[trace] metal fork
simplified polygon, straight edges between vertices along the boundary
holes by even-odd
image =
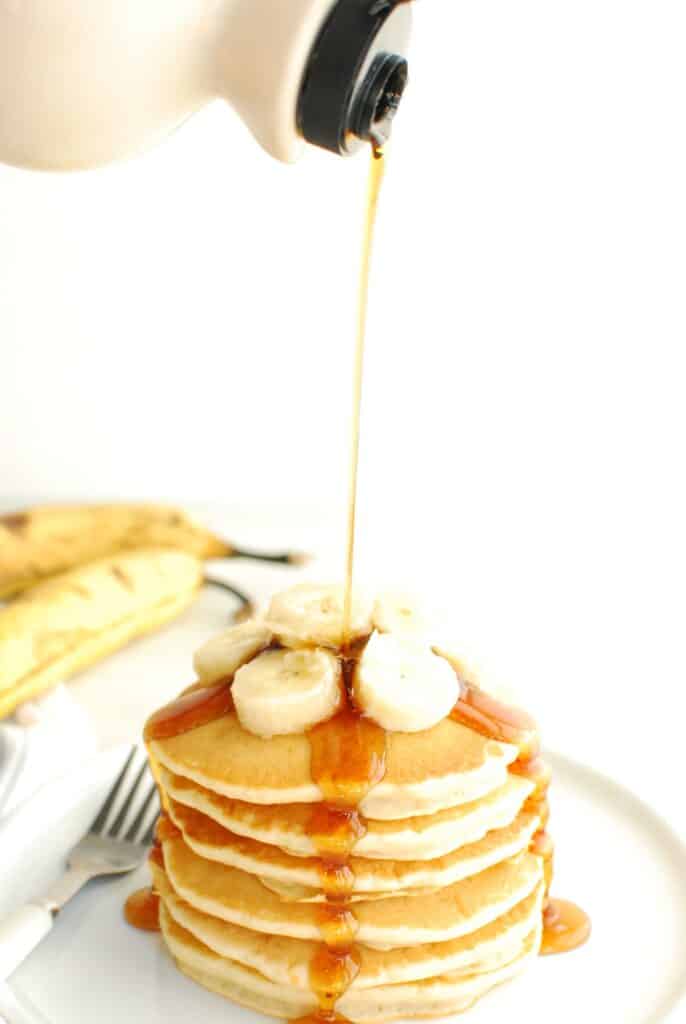
[[[134,746],[89,830],[68,855],[66,872],[42,898],[32,901],[12,913],[0,923],[0,980],[7,979],[20,964],[49,932],[59,911],[87,882],[96,877],[125,874],[132,871],[142,863],[153,839],[156,813],[148,824],[151,809],[156,805],[157,790],[154,781],[146,788],[142,803],[125,833],[124,829],[129,813],[133,811],[149,768],[146,758],[127,792],[125,781],[139,748]],[[122,805],[109,827],[107,823],[120,794],[124,794]]]

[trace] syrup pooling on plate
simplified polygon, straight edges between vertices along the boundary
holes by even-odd
[[[124,909],[125,918],[130,925],[140,930],[159,931],[159,896],[151,886],[132,893],[127,899]],[[147,860],[165,870],[164,855],[162,845],[164,841],[180,837],[182,832],[176,827],[167,814],[163,812],[157,821],[153,843]]]
[[[124,909],[124,913],[127,923],[140,930],[153,931],[159,931],[159,897],[150,886],[134,892],[127,898]]]
[[[584,911],[567,901],[550,900],[549,893],[553,876],[554,843],[546,829],[549,815],[547,795],[551,779],[550,767],[541,756],[538,729],[534,719],[522,710],[508,706],[487,694],[467,678],[459,666],[454,665],[461,687],[460,699],[451,713],[452,719],[488,738],[517,746],[519,756],[509,769],[512,773],[531,780],[535,786],[525,805],[524,809],[540,815],[540,827],[531,840],[530,851],[542,858],[545,887],[542,952],[546,954],[569,951],[584,943],[590,935],[590,920]]]
[[[544,914],[544,929],[541,954],[546,955],[564,952],[574,949],[586,942],[590,935],[591,929],[591,923],[587,914],[576,905],[568,901],[556,899],[549,902]]]

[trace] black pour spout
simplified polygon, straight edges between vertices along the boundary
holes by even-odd
[[[343,155],[354,152],[362,142],[370,142],[376,147],[382,146],[390,136],[392,122],[400,104],[408,79],[408,64],[405,56],[410,36],[411,4],[408,0],[337,0],[315,43],[306,68],[298,104],[299,131],[308,142]]]

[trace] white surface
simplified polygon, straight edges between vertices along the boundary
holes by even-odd
[[[0,721],[0,820],[48,781],[67,771],[94,754],[97,748],[96,728],[91,716],[85,712],[68,687],[61,685],[36,700],[23,703],[12,720]]]
[[[0,921],[0,981],[9,978],[49,932],[54,925],[54,917],[50,910],[32,903],[29,903],[15,909]]]
[[[578,1024],[579,1019],[617,1021],[623,1024],[660,1024],[686,992],[686,850],[664,823],[623,788],[574,762],[555,756],[554,827],[559,854],[555,891],[574,898],[593,912],[594,932],[589,944],[572,955],[541,959],[527,976],[495,992],[469,1014],[472,1024],[494,1024],[505,1019],[547,1024],[553,1005],[556,1024]],[[123,922],[122,905],[127,893],[146,881],[145,867],[134,877],[92,884],[65,909],[50,936],[12,978],[11,990],[31,1023],[43,1019],[30,1013],[31,1007],[50,1024],[118,1024],[127,1019],[152,1024],[186,1024],[187,1020],[247,1024],[262,1018],[211,995],[179,975],[155,936],[130,930]],[[122,751],[99,756],[92,770],[49,788],[0,827],[3,856],[0,912],[5,912],[28,893],[47,884],[56,874],[67,850],[88,824],[122,757]],[[0,993],[0,1009],[13,1024],[8,997]],[[677,1008],[671,1020],[682,1019]]]

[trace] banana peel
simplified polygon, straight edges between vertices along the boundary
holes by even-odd
[[[0,718],[12,712],[17,705],[38,695],[124,646],[133,639],[149,632],[177,616],[193,602],[203,583],[203,563],[197,554],[159,548],[147,548],[106,557],[37,584],[0,610]]]
[[[98,559],[124,552],[148,548],[168,548],[185,552],[201,560],[230,557],[238,552],[231,544],[218,538],[179,509],[162,505],[146,504],[104,504],[98,505],[36,507],[0,517],[0,600],[19,593],[44,579]]]

